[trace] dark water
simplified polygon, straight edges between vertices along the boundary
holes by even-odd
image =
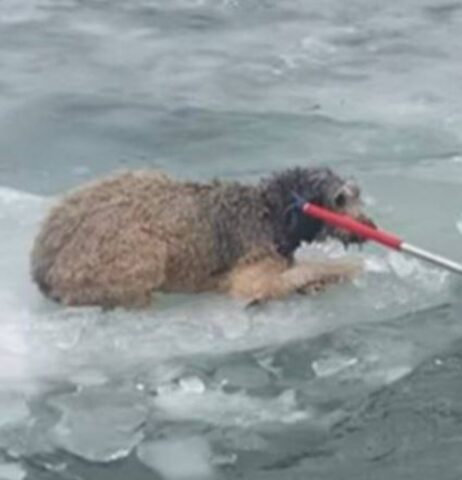
[[[85,180],[118,168],[159,167],[182,177],[205,178],[216,176],[251,179],[288,165],[326,164],[361,181],[369,211],[385,226],[417,244],[462,260],[462,105],[461,72],[462,3],[438,1],[315,0],[0,0],[0,357],[0,480],[206,479],[457,479],[462,478],[462,284],[456,277],[372,246],[357,254],[366,260],[366,274],[352,285],[334,289],[317,298],[293,299],[250,312],[218,296],[164,297],[157,308],[137,314],[120,311],[103,314],[96,309],[64,309],[42,300],[28,278],[28,251],[38,223],[54,195]],[[338,245],[326,245],[323,252],[343,255]]]

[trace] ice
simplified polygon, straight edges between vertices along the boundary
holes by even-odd
[[[370,256],[365,260],[364,264],[365,268],[368,272],[379,273],[389,273],[390,269],[389,265],[387,264],[386,259],[380,257],[374,256]]]
[[[387,384],[393,383],[406,376],[411,373],[413,369],[412,368],[411,366],[401,365],[403,366],[398,366],[394,368],[387,369],[387,370],[384,375],[384,383]]]
[[[109,462],[126,457],[141,440],[143,435],[141,428],[147,417],[147,409],[143,398],[138,394],[127,391],[119,391],[102,387],[88,387],[71,394],[66,394],[54,397],[49,403],[61,413],[61,418],[50,434],[55,446],[90,461],[101,462]]]
[[[201,479],[214,478],[214,472],[211,463],[212,452],[206,440],[200,437],[183,438],[163,440],[144,443],[138,447],[137,452],[139,459],[146,465],[160,473],[166,480]]]
[[[22,334],[21,330],[12,326],[9,329],[6,324],[0,331],[0,378],[2,382],[7,382],[11,384],[21,379],[27,378],[28,374],[28,363],[25,357],[27,350],[26,342]]]
[[[413,281],[418,280],[418,285],[423,288],[429,291],[436,291],[443,288],[448,282],[449,275],[447,271],[429,265],[422,261],[409,257],[402,253],[391,252],[384,256],[368,256],[365,262],[365,266],[368,271],[377,274],[395,274],[400,280]]]
[[[243,393],[226,393],[220,389],[209,389],[203,392],[193,393],[188,389],[183,388],[180,386],[172,385],[165,386],[159,389],[153,403],[158,409],[170,418],[203,420],[218,425],[238,426],[242,427],[280,421],[290,424],[302,419],[310,419],[314,413],[307,407],[300,408],[296,400],[294,391],[290,389],[284,391],[274,398],[269,399],[254,397],[250,397]]]
[[[98,386],[103,385],[110,380],[101,372],[97,370],[84,370],[77,372],[69,378],[70,381],[80,387],[87,387]]]
[[[5,393],[0,391],[0,433],[5,428],[11,427],[28,419],[29,415],[29,409],[26,400],[20,395],[12,393]]]
[[[215,377],[222,385],[237,388],[241,388],[250,390],[263,388],[271,382],[267,371],[255,365],[250,364],[246,363],[238,364],[232,363],[223,366],[215,372]]]
[[[458,221],[456,225],[457,229],[460,234],[462,234],[462,216]]]
[[[196,394],[200,394],[204,393],[206,388],[203,382],[200,378],[196,377],[188,377],[180,379],[179,384],[180,388],[186,393]]]
[[[26,473],[20,465],[15,463],[0,463],[0,480],[22,480],[26,477]]]
[[[405,255],[397,253],[391,253],[389,256],[389,263],[392,270],[401,278],[405,278],[416,277],[416,275],[420,275],[424,274],[429,271],[425,269],[420,261],[413,259],[407,258]]]
[[[353,357],[349,358],[340,356],[332,356],[330,357],[317,360],[312,363],[312,367],[314,371],[318,377],[328,377],[336,374],[357,364],[359,359]]]

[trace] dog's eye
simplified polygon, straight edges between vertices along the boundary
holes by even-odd
[[[335,198],[334,204],[335,202],[335,207],[340,208],[342,208],[346,206],[347,200],[345,193],[339,193]]]

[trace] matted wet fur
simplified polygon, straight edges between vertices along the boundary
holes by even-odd
[[[118,306],[148,306],[154,292],[190,292],[215,291],[225,292],[251,303],[282,297],[294,292],[308,292],[352,276],[358,271],[358,265],[347,261],[311,262],[294,262],[294,253],[301,243],[336,236],[345,243],[358,242],[358,238],[341,231],[329,228],[319,221],[308,217],[292,206],[295,193],[306,199],[335,210],[345,212],[365,223],[372,223],[361,211],[359,190],[354,184],[345,181],[326,168],[295,168],[279,172],[255,185],[217,181],[205,184],[177,181],[158,171],[147,170],[122,173],[85,186],[67,195],[53,208],[44,222],[34,244],[31,259],[32,276],[44,295],[68,305],[100,305],[106,308]]]

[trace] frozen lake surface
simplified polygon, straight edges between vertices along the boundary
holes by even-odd
[[[252,180],[278,167],[326,164],[347,175],[354,175],[363,187],[368,209],[379,223],[410,241],[462,261],[462,49],[462,2],[438,0],[350,0],[0,0],[0,480],[195,480],[391,479],[454,480],[462,477],[462,282],[457,277],[371,245],[346,253],[336,244],[310,247],[299,254],[355,255],[365,259],[366,271],[358,280],[313,298],[294,298],[250,310],[220,295],[163,296],[152,309],[141,312],[102,312],[93,308],[64,308],[42,299],[28,277],[28,254],[38,224],[56,195],[76,184],[117,168],[153,166],[187,178],[222,177]]]

